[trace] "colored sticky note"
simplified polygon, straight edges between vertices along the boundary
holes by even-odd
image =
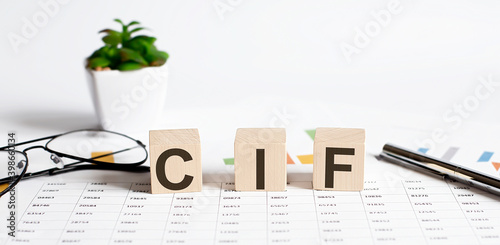
[[[500,167],[500,162],[492,162],[492,164],[497,171],[499,171]]]
[[[5,190],[9,187],[10,183],[2,183],[4,184],[0,184],[0,192]]]
[[[310,155],[301,155],[297,156],[297,157],[303,165],[304,164],[313,164],[313,156],[312,154]]]
[[[287,164],[295,164],[293,160],[287,152]]]
[[[315,129],[311,130],[305,130],[305,131],[309,136],[312,140],[314,140],[316,131]]]
[[[443,155],[441,158],[441,160],[446,161],[451,161],[451,159],[455,156],[459,149],[458,147],[450,147]]]
[[[114,158],[112,152],[113,151],[104,151],[100,152],[92,152],[91,154],[91,158],[98,161],[105,162],[114,163]],[[103,157],[98,157],[101,156]]]
[[[234,165],[234,158],[227,158],[223,159],[223,160],[226,166],[227,165]]]
[[[424,153],[424,154],[430,149],[426,148],[420,148],[419,147],[418,152]]]
[[[487,151],[483,152],[483,153],[478,160],[478,162],[488,162],[491,158],[493,156],[493,152],[490,152]]]

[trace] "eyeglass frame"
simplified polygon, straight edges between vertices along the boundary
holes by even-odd
[[[26,160],[24,170],[18,175],[10,176],[0,179],[0,184],[9,183],[9,186],[4,190],[0,192],[0,197],[7,193],[18,184],[20,180],[25,179],[48,175],[50,176],[73,171],[86,169],[117,170],[136,172],[146,172],[151,170],[148,166],[139,166],[147,160],[148,154],[146,147],[142,142],[124,134],[108,130],[92,129],[82,129],[80,130],[75,130],[64,133],[18,143],[2,147],[0,147],[0,151],[15,152],[24,156]],[[125,137],[137,143],[136,147],[129,148],[89,158],[84,158],[63,153],[53,150],[47,147],[49,143],[61,136],[77,132],[84,132],[82,131],[99,132],[103,132],[110,133]],[[61,157],[69,158],[78,161],[72,163],[66,164],[61,168],[53,168],[31,173],[26,173],[29,166],[29,160],[27,151],[40,148],[50,153],[60,158]],[[114,163],[95,160],[96,159],[130,150],[139,146],[143,148],[146,157],[140,161],[132,163]],[[13,147],[38,142],[38,141],[49,140],[45,145],[37,145],[29,147],[21,151],[10,149]],[[73,165],[84,162],[95,164],[93,165]]]

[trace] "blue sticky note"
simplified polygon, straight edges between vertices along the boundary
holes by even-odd
[[[427,148],[420,148],[419,147],[418,152],[420,152],[424,154],[430,149]]]
[[[480,157],[478,161],[479,162],[488,162],[490,160],[494,153],[492,152],[485,151]]]

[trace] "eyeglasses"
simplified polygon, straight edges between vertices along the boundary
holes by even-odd
[[[0,197],[11,190],[20,180],[41,176],[54,175],[80,170],[93,169],[118,170],[136,172],[148,172],[150,167],[144,166],[139,166],[147,160],[148,154],[144,144],[141,142],[123,134],[109,131],[88,129],[90,130],[79,130],[14,144],[10,144],[0,148]],[[50,157],[51,166],[40,171],[28,172],[28,157],[27,152],[34,149],[42,149],[51,154]],[[49,141],[44,145],[39,145],[31,146],[21,151],[16,150],[17,146],[33,143],[45,140]],[[77,161],[65,164],[63,158],[68,158]],[[1,164],[4,162],[8,164]]]

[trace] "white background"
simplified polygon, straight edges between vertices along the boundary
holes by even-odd
[[[0,29],[0,64],[2,86],[0,100],[0,112],[3,132],[20,128],[30,128],[42,135],[48,130],[56,132],[96,126],[96,120],[85,75],[84,59],[103,44],[97,31],[106,28],[120,28],[112,19],[120,18],[126,22],[136,19],[151,30],[143,33],[158,37],[157,46],[171,54],[168,62],[170,73],[166,112],[167,118],[175,118],[177,110],[238,103],[243,104],[263,98],[288,98],[317,99],[331,105],[351,104],[368,108],[382,108],[396,112],[407,112],[430,115],[440,118],[457,103],[463,103],[480,84],[478,77],[492,76],[493,81],[500,82],[500,2],[479,0],[473,1],[388,1],[263,1],[259,0],[177,1],[76,1],[58,2],[54,0],[26,1],[8,1],[1,2]],[[342,43],[355,46],[356,28],[363,30],[377,19],[371,13],[386,10],[391,2],[399,6],[399,13],[391,15],[391,19],[357,54],[353,54],[350,64],[341,50]],[[500,93],[497,87],[488,99],[479,101],[470,115],[463,120],[498,124],[499,118]],[[26,21],[35,25],[36,33],[31,37],[23,36]],[[15,44],[9,39],[14,35],[24,37],[26,42]],[[43,3],[55,3],[50,11],[44,10]],[[228,9],[216,10],[216,3]]]
[[[120,28],[112,19],[120,18],[126,22],[137,20],[150,30],[143,33],[157,37],[157,47],[170,53],[168,95],[165,110],[166,126],[173,128],[198,127],[203,140],[217,141],[217,130],[226,131],[225,144],[204,144],[202,155],[215,154],[206,161],[223,169],[220,158],[232,156],[232,141],[237,126],[269,126],[276,110],[295,109],[291,114],[311,116],[308,127],[323,126],[315,123],[331,123],[335,126],[360,127],[371,121],[381,124],[397,121],[413,122],[412,127],[425,129],[424,138],[434,128],[439,127],[453,132],[451,124],[441,118],[455,106],[474,99],[476,87],[481,86],[478,76],[500,83],[500,2],[483,0],[383,1],[376,0],[280,1],[258,0],[100,1],[95,0],[58,2],[54,0],[20,1],[0,0],[0,146],[5,144],[7,131],[16,131],[20,141],[78,129],[95,127],[97,122],[85,74],[84,59],[103,44],[97,31],[106,28]],[[477,123],[494,125],[482,129],[490,135],[472,133],[465,137],[451,137],[450,142],[489,139],[490,147],[498,146],[498,131],[487,130],[499,124],[500,85],[492,90],[488,99],[478,100],[471,112],[459,119],[476,127]],[[376,22],[373,12],[387,11],[390,3],[398,5],[399,13],[391,15],[391,20],[348,62],[340,47],[354,44],[358,28],[364,32],[365,27]],[[406,138],[397,131],[367,130],[367,149],[376,154],[391,137]],[[90,181],[96,178],[111,180],[122,179],[122,173],[97,171],[84,175],[77,173],[51,178],[60,182],[65,179]],[[28,204],[30,190],[26,187],[20,201],[20,210]],[[242,110],[252,111],[256,119],[234,119],[242,114]],[[324,116],[308,114],[333,107],[334,113]],[[36,32],[28,37],[22,31],[28,25],[35,25]],[[25,42],[16,44],[11,41],[13,36],[24,38]],[[409,138],[405,146],[417,148]],[[326,106],[321,110],[312,107],[320,104]],[[301,144],[291,136],[290,143]],[[43,8],[51,2],[50,12]],[[218,11],[214,4],[227,9]],[[141,139],[147,143],[146,132]],[[223,108],[235,104],[229,111]],[[139,176],[148,180],[147,174]],[[302,125],[290,125],[302,129]],[[371,163],[372,169],[379,167]]]

